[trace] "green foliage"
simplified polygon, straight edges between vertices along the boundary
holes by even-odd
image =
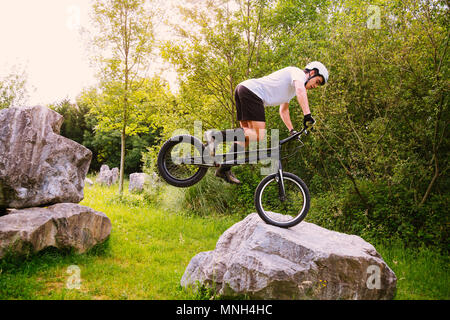
[[[112,130],[108,131],[97,130],[98,120],[92,113],[92,105],[86,97],[87,93],[83,94],[78,99],[77,104],[72,104],[67,99],[48,106],[64,117],[60,132],[61,135],[82,144],[93,152],[93,156],[89,171],[99,171],[101,164],[106,164],[111,168],[120,167],[120,157],[121,137],[120,132]],[[142,155],[148,146],[154,144],[155,140],[158,135],[158,130],[153,128],[149,123],[142,122],[147,128],[147,132],[136,134],[127,139],[125,149],[126,151],[124,172],[128,174],[142,171]]]
[[[186,208],[202,216],[214,214],[226,214],[230,212],[234,206],[236,200],[233,195],[235,191],[231,189],[234,187],[226,183],[222,180],[214,176],[213,172],[210,170],[200,182],[186,190],[183,203]]]
[[[325,1],[255,1],[239,2],[232,11],[231,1],[213,2],[197,10],[182,10],[184,16],[195,28],[189,31],[181,23],[177,25],[181,38],[163,44],[162,56],[174,65],[181,76],[181,86],[175,107],[164,130],[164,137],[170,134],[174,127],[191,128],[194,120],[202,120],[204,127],[228,128],[235,126],[233,104],[232,91],[237,83],[245,78],[261,76],[291,64],[301,68],[312,60],[322,61],[329,69],[331,77],[328,86],[307,92],[312,112],[317,121],[316,130],[306,142],[300,153],[282,163],[285,169],[298,175],[309,185],[313,200],[312,210],[316,220],[331,228],[363,235],[371,239],[397,238],[413,245],[421,243],[447,249],[448,223],[447,219],[449,142],[448,135],[449,114],[448,109],[448,41],[449,37],[448,6],[442,1],[427,3],[416,1],[381,1],[373,2],[349,0],[339,2]],[[230,191],[245,208],[251,208],[253,193],[260,176],[250,176],[251,170],[243,167],[234,169],[251,182],[230,190],[224,188],[220,196],[226,200]],[[280,136],[287,135],[277,109],[266,108],[267,128],[281,128]],[[290,105],[291,118],[296,128],[301,128],[303,114],[294,98]],[[380,24],[374,28],[368,24],[372,14],[367,8],[375,4],[380,10]],[[199,197],[216,189],[205,179],[206,185],[192,193]],[[201,208],[217,205],[213,200],[197,200]],[[228,205],[220,205],[229,210],[239,210]]]
[[[108,241],[83,254],[77,254],[51,249],[27,257],[0,259],[0,299],[5,300],[21,299],[34,300],[62,300],[87,299],[91,300],[150,299],[158,300],[215,299],[227,298],[215,296],[213,290],[204,287],[197,291],[183,289],[180,285],[180,280],[191,258],[199,252],[213,250],[219,236],[242,217],[236,216],[203,216],[183,214],[183,211],[169,206],[165,210],[132,200],[132,205],[117,198],[117,187],[109,187],[96,185],[85,187],[85,198],[81,204],[106,213],[111,220],[113,227]],[[376,249],[397,276],[397,293],[395,299],[449,299],[449,256],[423,247],[407,248],[400,241],[375,245]],[[67,289],[66,284],[70,275],[67,271],[70,265],[77,265],[81,271],[81,290]],[[163,197],[170,198],[173,189]],[[124,197],[131,196],[125,190]],[[130,199],[139,199],[134,194]]]
[[[101,81],[101,94],[97,96],[92,112],[96,114],[98,122],[97,126],[100,131],[118,130],[121,135],[121,141],[119,185],[119,192],[123,193],[123,187],[125,164],[126,138],[142,132],[148,132],[148,127],[141,126],[142,105],[147,93],[142,90],[142,86],[147,83],[146,79],[150,56],[153,50],[153,35],[152,12],[144,0],[110,0],[104,1],[98,0],[93,3],[93,25],[98,31],[92,40],[92,44],[98,55],[95,59],[99,64],[99,77]]]
[[[89,140],[85,140],[85,145],[92,150],[95,150],[96,158],[96,162],[99,164],[107,164],[110,168],[119,167],[120,165],[120,158],[121,138],[120,133],[116,131],[104,132],[95,132],[95,135]],[[125,150],[126,150],[124,173],[129,174],[142,171],[142,155],[146,150],[147,146],[153,144],[155,139],[155,134],[151,131],[150,133],[135,135],[126,140]],[[97,166],[91,166],[91,169],[98,170]]]
[[[172,40],[163,43],[161,47],[162,57],[174,65],[181,78],[179,101],[180,107],[194,120],[202,120],[205,126],[219,128],[237,126],[235,115],[234,90],[237,84],[252,74],[252,70],[259,65],[262,51],[267,48],[263,36],[263,22],[265,9],[273,1],[248,1],[244,2],[224,1],[209,1],[194,8],[180,7],[180,12],[187,23],[172,23],[172,27],[177,31],[179,41]],[[230,9],[231,5],[239,6],[236,10]]]
[[[128,174],[142,171],[142,155],[147,148],[155,144],[160,134],[160,129],[158,125],[161,114],[158,112],[166,106],[169,108],[171,102],[172,96],[167,85],[158,77],[150,79],[143,79],[141,89],[133,94],[133,99],[139,99],[135,108],[135,113],[127,129],[127,134],[129,137],[125,141],[124,173]],[[108,94],[95,89],[85,91],[78,97],[77,102],[78,108],[89,111],[83,116],[89,129],[84,131],[83,144],[95,153],[91,167],[92,170],[98,170],[102,164],[107,164],[111,167],[119,167],[121,158],[122,134],[117,128],[111,120],[112,118],[108,116],[109,111],[105,109],[108,104],[107,102],[110,97]]]
[[[420,207],[414,206],[412,191],[404,189],[402,185],[388,186],[382,183],[374,183],[367,181],[358,181],[358,185],[363,197],[368,199],[368,209],[365,203],[361,202],[360,197],[354,190],[353,185],[349,182],[341,185],[337,190],[324,193],[312,198],[312,204],[307,220],[330,229],[346,233],[359,235],[369,242],[377,243],[392,239],[396,239],[411,247],[423,245],[440,248],[446,253],[450,249],[449,236],[447,226],[449,222],[449,211],[446,204],[449,200],[448,196],[433,196],[427,204]]]
[[[86,132],[91,132],[93,129],[87,118],[90,110],[89,106],[84,104],[77,105],[73,105],[68,99],[65,99],[50,106],[47,106],[57,112],[63,116],[64,120],[61,126],[60,133],[61,135],[79,143],[82,144],[84,140],[84,136]]]
[[[13,106],[24,106],[28,98],[27,79],[27,75],[25,70],[21,71],[14,68],[8,74],[0,77],[0,109],[7,108]]]
[[[219,178],[214,175],[215,168],[211,169],[201,181],[195,185],[185,190],[182,205],[183,207],[195,213],[203,216],[213,214],[228,215],[232,213],[241,215],[243,217],[255,211],[254,204],[254,193],[259,182],[264,177],[260,173],[261,165],[253,166],[241,166],[233,167],[232,171],[241,182],[241,185],[232,185]]]
[[[398,241],[375,245],[377,250],[389,267],[393,270],[397,277],[397,287],[395,300],[447,300],[450,298],[449,276],[450,278],[449,261],[450,263],[448,254],[442,254],[435,250],[432,250],[423,246],[409,247]]]

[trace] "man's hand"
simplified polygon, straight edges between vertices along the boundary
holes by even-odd
[[[314,118],[312,117],[310,113],[304,116],[304,118],[303,123],[305,128],[308,127],[312,126],[315,122]]]
[[[293,129],[291,129],[289,133],[289,136],[291,136],[297,133],[297,131]]]

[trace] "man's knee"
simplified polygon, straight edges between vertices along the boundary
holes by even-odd
[[[264,140],[266,132],[266,129],[256,129],[257,135],[257,141],[259,142],[263,140]]]

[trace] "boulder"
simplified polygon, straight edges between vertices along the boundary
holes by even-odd
[[[104,213],[96,211],[88,207],[76,204],[68,203],[61,203],[44,208],[12,209],[7,210],[8,214],[0,217],[0,259],[7,253],[10,252],[16,255],[35,253],[49,247],[55,247],[59,249],[74,249],[75,252],[82,253],[88,250],[97,244],[101,243],[107,239],[111,231],[111,221]]]
[[[119,169],[117,168],[110,169],[108,165],[102,165],[98,176],[95,181],[100,184],[110,186],[115,183],[116,183],[119,177]]]
[[[311,223],[303,222],[289,229],[280,228],[264,223],[257,214],[253,213],[227,230],[219,239],[214,250],[200,253],[193,257],[186,269],[181,281],[182,287],[193,287],[204,286],[212,289],[215,294],[230,297],[244,295],[253,299],[393,299],[396,288],[396,276],[372,245],[355,235],[349,235],[328,230]]]
[[[145,183],[150,181],[150,177],[148,174],[144,173],[131,173],[129,177],[129,192],[139,192],[143,191]]]
[[[134,173],[130,174],[129,179],[129,192],[140,192],[144,190],[144,186],[147,184],[149,187],[153,188],[157,188],[159,185],[159,179],[158,175],[154,172],[150,175],[145,173]]]
[[[23,208],[47,205],[64,202],[79,203],[83,198],[84,180],[88,171],[92,156],[92,151],[79,144],[58,134],[63,120],[61,115],[46,107],[36,106],[34,107],[11,107],[0,111],[0,207]]]
[[[119,177],[119,170],[116,166],[115,168],[111,169],[112,180],[112,184],[114,184],[118,181]]]

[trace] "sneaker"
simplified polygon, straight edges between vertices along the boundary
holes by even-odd
[[[220,168],[216,170],[215,175],[216,176],[223,179],[227,182],[233,184],[241,184],[241,183],[232,172],[230,167],[223,167],[221,166]]]
[[[215,139],[213,133],[216,131],[214,130],[209,130],[204,133],[204,138],[206,142],[206,148],[210,156],[213,157],[215,156],[215,147],[216,149],[215,143]]]

